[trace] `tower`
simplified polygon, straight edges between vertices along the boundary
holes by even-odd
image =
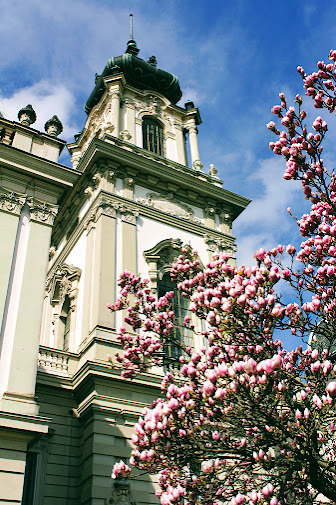
[[[21,200],[13,214],[13,203],[0,205],[0,212],[11,247],[2,249],[1,274],[3,278],[3,337],[1,360],[2,393],[0,419],[6,419],[1,430],[4,465],[20,468],[13,478],[17,487],[15,497],[6,496],[7,503],[16,503],[24,485],[24,504],[71,504],[100,505],[117,502],[119,492],[130,501],[128,488],[113,490],[110,475],[114,461],[129,457],[132,428],[143,408],[160,394],[161,369],[140,375],[132,382],[122,379],[120,366],[108,363],[107,356],[120,350],[115,334],[122,323],[122,314],[112,314],[107,307],[117,297],[117,277],[125,269],[147,276],[154,291],[159,293],[169,281],[169,269],[184,242],[197,250],[204,265],[216,250],[229,251],[234,262],[235,241],[231,233],[231,223],[248,204],[248,200],[224,189],[213,165],[208,175],[202,170],[197,138],[201,118],[198,110],[190,100],[183,108],[177,104],[182,95],[177,77],[158,68],[154,55],[147,62],[138,57],[139,50],[132,37],[123,55],[109,59],[101,75],[96,75],[94,88],[85,106],[88,116],[83,130],[68,147],[72,161],[72,169],[57,163],[56,155],[64,144],[57,137],[60,128],[55,120],[46,125],[48,133],[35,132],[30,126],[31,110],[25,110],[27,125],[0,118],[0,163],[12,175],[4,178],[3,198]],[[157,503],[152,482],[143,475],[131,484],[137,503]],[[30,424],[18,458],[5,446],[10,432],[13,441],[24,428],[17,425],[12,416],[28,416]],[[190,167],[187,162],[186,142],[190,142]],[[203,343],[197,339],[190,343],[196,348]],[[41,219],[35,227],[35,214]]]

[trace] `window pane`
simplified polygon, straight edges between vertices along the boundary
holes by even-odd
[[[183,326],[183,322],[186,315],[189,315],[189,310],[188,306],[189,304],[188,299],[182,297],[175,283],[171,281],[169,272],[163,276],[162,280],[158,284],[158,296],[159,298],[165,295],[166,292],[174,291],[173,308],[175,314],[174,323],[174,336],[176,340],[192,347],[193,343],[192,332]],[[164,346],[164,350],[167,356],[173,358],[178,358],[182,353],[182,352],[179,346],[172,343]]]
[[[146,118],[146,116],[143,120],[142,128],[143,136],[143,148],[157,154],[162,155],[164,154],[163,149],[163,129],[161,125],[157,122],[151,118]]]
[[[27,452],[26,461],[23,492],[22,505],[34,505],[35,498],[36,480],[37,467],[38,457],[38,453],[31,452]]]

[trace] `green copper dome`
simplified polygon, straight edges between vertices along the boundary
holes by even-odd
[[[152,55],[147,62],[137,57],[139,50],[134,40],[129,40],[126,51],[123,55],[115,57],[109,59],[105,68],[100,76],[96,75],[96,84],[94,89],[86,103],[84,108],[86,113],[89,113],[94,106],[98,103],[105,90],[105,86],[103,78],[120,73],[124,74],[127,83],[140,90],[148,89],[159,92],[175,104],[180,100],[182,94],[177,77],[156,67],[156,59]]]

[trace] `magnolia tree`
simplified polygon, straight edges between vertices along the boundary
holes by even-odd
[[[336,355],[333,344],[336,326],[336,174],[327,168],[322,158],[322,146],[328,125],[319,115],[309,127],[300,96],[296,96],[295,105],[288,108],[284,94],[280,93],[280,104],[273,107],[272,112],[277,116],[280,128],[272,121],[267,126],[278,138],[269,145],[274,153],[286,159],[285,180],[301,180],[304,195],[311,203],[310,212],[296,222],[303,240],[298,251],[293,245],[279,246],[269,251],[261,249],[255,253],[257,267],[235,267],[228,263],[228,256],[220,253],[204,270],[193,251],[183,249],[171,272],[181,294],[189,300],[193,319],[205,320],[207,346],[196,352],[182,345],[179,367],[170,367],[162,382],[162,396],[145,409],[135,428],[130,464],[151,474],[158,474],[161,504],[253,504],[311,503],[320,497],[336,502],[336,470],[334,417],[336,392]],[[147,371],[150,366],[165,364],[165,346],[178,343],[179,338],[174,328],[173,293],[168,293],[157,301],[146,281],[126,271],[120,277],[121,296],[111,310],[128,309],[127,323],[134,329],[129,333],[122,329],[119,336],[124,352],[116,359],[124,365],[123,377],[132,378],[135,373]],[[336,51],[330,51],[331,63],[318,62],[318,71],[308,75],[299,67],[307,95],[313,99],[315,108],[325,108],[331,113],[336,110]],[[302,344],[288,353],[278,338],[281,331],[302,338]],[[290,286],[294,297],[291,303],[285,303],[275,290],[285,282]],[[124,462],[115,464],[113,476],[128,476],[131,470]],[[183,324],[190,330],[193,326],[188,315]]]

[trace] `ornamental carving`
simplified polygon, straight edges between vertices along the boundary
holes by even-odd
[[[140,198],[139,197],[138,202],[154,208],[174,216],[199,223],[201,223],[201,220],[195,217],[192,208],[183,203],[176,199],[173,193],[162,194],[152,193],[147,193],[146,199]]]
[[[101,195],[97,203],[95,219],[97,221],[101,215],[105,215],[109,217],[115,218],[116,216],[116,211],[118,207],[118,205],[110,200],[106,197]]]
[[[204,208],[204,215],[206,218],[210,218],[214,219],[215,217],[215,208],[210,205],[208,205],[208,206]]]
[[[22,209],[27,200],[27,196],[23,195],[19,195],[13,192],[0,192],[0,209],[17,215],[20,215]]]
[[[58,211],[58,207],[49,204],[27,195],[11,191],[0,187],[0,209],[16,215],[20,215],[23,207],[26,203],[29,207],[30,211],[30,219],[48,225],[53,225],[56,216]]]
[[[119,204],[118,207],[119,212],[121,213],[121,217],[122,221],[130,224],[135,225],[136,223],[136,218],[138,217],[139,213],[139,212],[123,204]]]
[[[56,207],[49,205],[44,202],[39,202],[34,199],[33,198],[31,202],[27,202],[30,208],[30,216],[31,220],[39,222],[45,224],[49,225],[53,225],[55,219],[57,214],[58,207]]]
[[[158,280],[162,279],[164,274],[171,271],[171,267],[181,252],[182,246],[182,241],[179,239],[166,239],[161,241],[152,248],[143,252],[144,257],[149,266],[149,277],[151,282],[151,286],[154,292],[156,292]]]
[[[112,218],[116,218],[116,211],[119,207],[119,205],[108,198],[107,196],[101,195],[91,211],[88,216],[86,224],[87,233],[89,233],[93,227],[94,228],[96,223],[101,215],[104,215]]]
[[[224,210],[219,214],[219,215],[221,223],[225,224],[230,227],[231,227],[232,223],[232,217],[230,213],[228,211]]]
[[[233,243],[229,243],[224,239],[220,238],[206,234],[204,236],[204,241],[206,245],[208,251],[212,253],[218,252],[222,252],[227,253],[233,258],[235,257],[235,253],[237,249],[236,245]]]
[[[128,479],[123,477],[117,477],[113,483],[112,495],[105,500],[105,505],[136,505],[137,502],[133,499],[130,488],[130,485]]]
[[[59,265],[55,271],[47,277],[46,284],[46,291],[51,293],[51,302],[53,305],[57,304],[61,304],[67,294],[71,300],[76,298],[78,293],[78,284],[81,274],[81,269],[77,267],[64,263]]]
[[[84,189],[84,194],[87,198],[91,198],[96,190],[100,184],[102,180],[113,183],[115,180],[115,173],[110,167],[108,161],[101,160],[94,166],[95,173],[94,173],[88,186]]]

